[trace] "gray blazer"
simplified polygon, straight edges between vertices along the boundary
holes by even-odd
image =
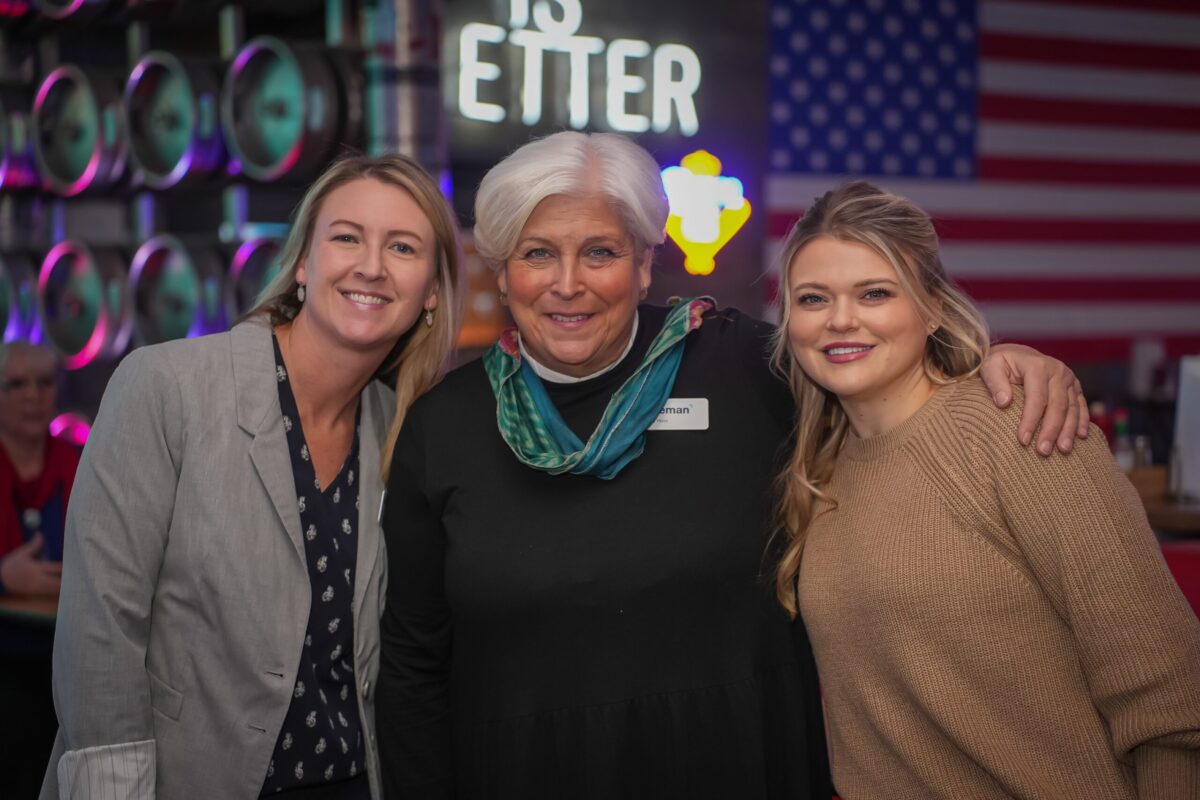
[[[311,599],[292,468],[279,405],[270,329],[265,320],[250,320],[222,334],[137,349],[124,359],[108,386],[76,478],[68,515],[62,586],[54,651],[53,692],[60,728],[40,798],[257,798],[293,693]],[[361,396],[359,540],[354,598],[354,660],[372,796],[380,797],[373,707],[386,562],[377,516],[382,490],[379,468],[380,448],[394,411],[394,395],[374,380]]]

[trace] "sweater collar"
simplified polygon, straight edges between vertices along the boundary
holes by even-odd
[[[858,437],[852,429],[847,432],[842,448],[841,453],[848,458],[859,461],[870,461],[882,458],[898,449],[909,439],[924,429],[929,421],[959,390],[959,382],[939,387],[924,405],[903,422],[891,430],[885,433],[865,438]]]

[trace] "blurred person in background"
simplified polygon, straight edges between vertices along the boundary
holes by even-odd
[[[252,799],[264,795],[302,800],[360,800],[380,797],[372,707],[386,566],[377,515],[383,480],[381,469],[409,403],[438,379],[456,341],[458,269],[456,222],[435,183],[411,158],[349,156],[331,165],[303,195],[281,254],[282,270],[253,310],[227,333],[139,348],[124,358],[107,388],[81,463],[71,505],[54,658],[54,697],[61,728],[42,791],[42,798]],[[395,376],[395,393],[377,378]]]
[[[49,347],[22,342],[0,344],[0,594],[54,598],[58,596],[66,509],[79,460],[77,448],[50,435],[49,426],[56,412],[59,363],[56,354]]]
[[[984,318],[942,269],[933,223],[915,204],[858,180],[823,195],[792,230],[781,254],[783,309],[775,361],[789,375],[799,409],[794,452],[779,481],[786,546],[777,574],[777,596],[792,616],[801,615],[813,643],[826,704],[834,782],[843,800],[943,798],[1047,798],[1177,800],[1200,798],[1200,625],[1168,572],[1137,495],[1096,431],[1066,456],[1044,459],[1013,445],[1022,403],[999,410],[978,375],[990,349]]]
[[[57,354],[47,346],[18,341],[0,344],[0,601],[12,600],[15,614],[0,618],[0,704],[5,722],[0,728],[0,768],[6,795],[22,800],[35,797],[41,782],[41,767],[51,751],[56,725],[51,689],[52,613],[59,594],[64,530],[67,506],[79,461],[79,450],[72,444],[51,435],[48,428],[55,414],[60,364]]]

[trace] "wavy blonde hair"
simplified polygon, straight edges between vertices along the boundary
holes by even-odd
[[[401,336],[376,375],[385,380],[395,377],[396,411],[381,451],[381,474],[386,483],[398,434],[411,403],[439,381],[454,350],[462,316],[461,260],[456,219],[436,183],[417,162],[401,154],[370,156],[355,154],[337,159],[309,188],[293,213],[293,223],[280,254],[281,271],[264,289],[256,304],[243,318],[266,313],[274,326],[291,320],[300,309],[296,273],[309,249],[319,211],[325,199],[338,188],[358,179],[371,179],[401,189],[411,196],[432,224],[437,246],[437,303],[432,326],[425,325],[421,314],[414,325]]]
[[[862,181],[853,181],[826,193],[799,219],[788,235],[778,261],[781,311],[772,357],[773,367],[789,382],[797,407],[794,448],[788,462],[776,479],[778,496],[776,534],[780,555],[776,570],[776,590],[779,601],[793,618],[798,614],[796,587],[806,534],[818,500],[836,501],[822,493],[848,430],[848,420],[835,395],[809,379],[789,352],[787,332],[791,308],[788,272],[797,254],[811,241],[822,238],[865,245],[892,265],[903,289],[913,301],[924,320],[937,325],[927,339],[923,362],[924,372],[937,384],[947,384],[975,375],[989,349],[989,334],[985,321],[973,303],[946,274],[939,255],[938,238],[930,217],[912,202]]]

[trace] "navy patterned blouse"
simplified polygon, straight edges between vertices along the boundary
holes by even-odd
[[[299,415],[278,344],[274,341],[280,404],[292,462],[312,596],[309,619],[292,700],[278,738],[262,791],[264,795],[301,787],[345,781],[364,773],[365,753],[355,688],[352,597],[354,589],[358,515],[358,420],[351,450],[333,484],[323,488],[319,485],[301,427]]]

